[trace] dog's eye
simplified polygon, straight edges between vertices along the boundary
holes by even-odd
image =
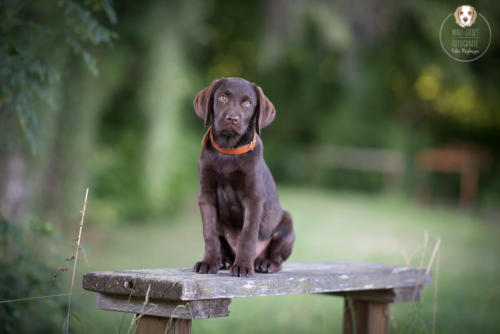
[[[222,95],[218,97],[218,99],[219,101],[224,103],[224,102],[228,101],[227,100],[226,96]]]
[[[252,104],[253,103],[249,100],[245,100],[247,101],[243,101],[245,102],[243,103],[245,107],[250,107]]]
[[[460,15],[464,14],[462,13],[464,12],[460,11]]]

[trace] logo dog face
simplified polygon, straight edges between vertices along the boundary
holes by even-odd
[[[475,22],[477,17],[477,13],[475,9],[471,6],[467,5],[464,5],[460,6],[455,10],[454,15],[456,22],[459,26],[463,28],[472,26]]]

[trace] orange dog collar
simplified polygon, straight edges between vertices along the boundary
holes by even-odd
[[[209,139],[214,148],[218,151],[225,154],[234,155],[238,155],[246,153],[253,150],[255,148],[257,136],[255,130],[254,131],[254,135],[252,141],[248,144],[235,148],[223,148],[217,145],[212,135],[211,127],[209,127],[202,140],[202,147],[205,147]]]

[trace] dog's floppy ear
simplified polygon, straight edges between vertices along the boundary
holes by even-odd
[[[196,96],[193,102],[194,108],[196,113],[200,118],[204,120],[204,124],[205,126],[209,125],[213,116],[213,93],[214,91],[222,81],[225,78],[221,78],[215,80],[206,88],[200,91]]]
[[[462,6],[461,6],[457,7],[457,8],[454,13],[454,18],[455,16],[456,23],[460,25],[461,24],[459,16],[459,12]]]
[[[477,12],[474,7],[471,7],[472,13],[471,25],[475,23],[477,16]]]
[[[254,84],[257,93],[258,99],[258,104],[255,110],[256,130],[258,134],[260,134],[260,130],[268,125],[274,120],[276,112],[274,105],[270,101],[264,94],[261,88]]]

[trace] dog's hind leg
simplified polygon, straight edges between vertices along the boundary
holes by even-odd
[[[295,242],[295,234],[293,229],[292,218],[289,212],[284,211],[281,221],[273,232],[272,234],[271,241],[266,250],[261,253],[263,254],[256,259],[254,265],[255,271],[263,273],[278,272],[281,268],[282,264],[290,255],[292,251],[294,240]]]
[[[219,236],[220,243],[221,247],[221,264],[220,269],[229,269],[230,267],[234,262],[235,256],[233,251],[231,247],[227,241],[223,236]]]

